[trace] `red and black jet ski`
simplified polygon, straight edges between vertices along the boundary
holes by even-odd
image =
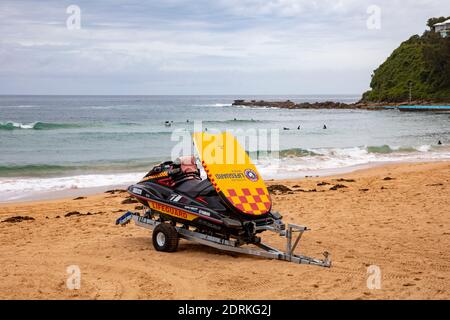
[[[164,222],[169,222],[175,225],[181,225],[187,228],[194,227],[195,231],[227,239],[231,237],[247,243],[255,243],[259,239],[256,235],[263,231],[276,228],[284,228],[281,215],[270,211],[264,214],[256,215],[247,214],[239,210],[218,193],[209,179],[202,179],[194,156],[179,158],[175,161],[164,162],[156,166],[139,182],[129,187],[127,191],[149,209],[144,213],[148,217]]]

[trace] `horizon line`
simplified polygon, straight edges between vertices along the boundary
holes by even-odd
[[[27,94],[29,93],[21,94],[12,93],[4,94],[0,93],[0,96],[361,96],[361,93],[323,93],[301,94],[266,94],[254,94],[250,93],[242,94]]]

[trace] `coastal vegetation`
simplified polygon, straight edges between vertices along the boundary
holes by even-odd
[[[384,102],[393,103],[409,101],[411,99],[415,101],[427,101],[431,102],[450,101],[450,37],[443,37],[438,33],[434,32],[433,27],[435,24],[446,20],[450,17],[430,18],[427,25],[431,29],[426,31],[422,36],[415,35],[401,44],[379,68],[374,71],[370,85],[371,90],[364,93],[362,101],[367,102]]]

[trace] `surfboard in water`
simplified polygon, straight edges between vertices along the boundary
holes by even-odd
[[[210,180],[220,197],[231,207],[242,213],[250,215],[263,215],[270,212],[272,204],[270,196],[263,180],[252,161],[244,149],[233,135],[227,132],[217,134],[203,133],[193,133],[193,140],[204,168]]]

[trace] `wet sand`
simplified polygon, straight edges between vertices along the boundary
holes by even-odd
[[[133,226],[119,227],[114,225],[115,220],[127,210],[134,210],[138,204],[121,204],[127,193],[101,193],[77,200],[65,199],[7,204],[0,205],[0,221],[17,216],[26,216],[35,219],[18,222],[0,222],[0,299],[273,299],[450,299],[450,162],[388,165],[344,174],[339,176],[280,181],[269,181],[268,185],[285,185],[292,191],[273,195],[274,209],[283,213],[285,222],[306,225],[313,230],[304,235],[300,250],[302,254],[318,257],[326,250],[332,254],[333,266],[329,269],[226,253],[182,240],[177,253],[159,253],[153,249],[149,231]],[[66,270],[69,265],[78,265],[81,271],[81,289],[69,290],[66,283],[69,276]],[[369,289],[367,285],[368,269],[373,264],[381,269],[381,289]],[[262,239],[271,244],[283,247],[283,238],[265,232]],[[79,214],[65,215],[73,210]]]

